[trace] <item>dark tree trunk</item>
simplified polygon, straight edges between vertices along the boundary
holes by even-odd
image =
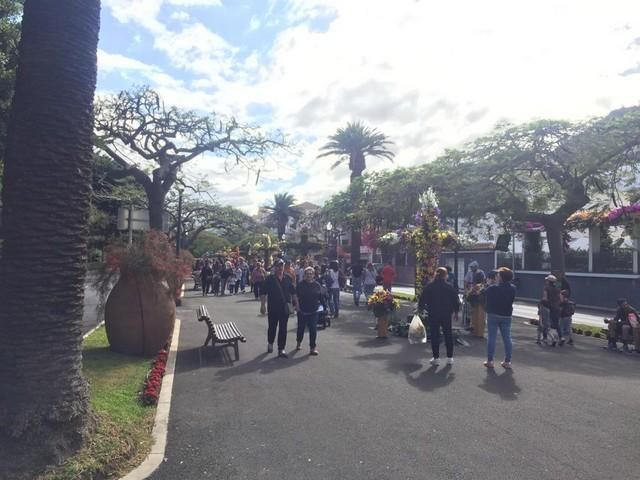
[[[563,240],[563,228],[564,220],[551,219],[544,223],[551,260],[551,271],[561,273],[565,273],[565,256]]]
[[[96,78],[96,59],[100,14],[100,0],[28,0],[25,5],[17,77],[8,137],[3,194],[3,222],[5,234],[0,272],[0,478],[33,478],[33,472],[45,465],[60,462],[87,438],[91,421],[88,384],[82,376],[81,331],[90,191],[92,143],[92,109]]]
[[[358,229],[352,228],[351,233],[350,253],[352,266],[360,263],[361,232],[359,228]],[[352,183],[359,177],[361,177],[366,167],[365,159],[363,153],[358,153],[360,154],[353,155],[350,159],[351,172],[350,181]]]
[[[163,221],[164,203],[166,195],[162,190],[160,186],[154,183],[146,191],[148,198],[149,222],[151,230],[163,231]]]

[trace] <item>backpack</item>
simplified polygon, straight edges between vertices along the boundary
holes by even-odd
[[[333,287],[333,279],[327,270],[327,273],[325,273],[324,280],[326,287],[327,288],[329,289]]]

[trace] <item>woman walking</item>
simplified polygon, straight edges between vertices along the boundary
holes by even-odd
[[[440,267],[436,269],[435,279],[424,288],[418,304],[418,311],[426,310],[428,314],[428,322],[433,358],[429,361],[434,367],[440,364],[439,356],[440,340],[440,329],[444,333],[447,357],[447,365],[454,365],[453,352],[452,316],[458,317],[458,312],[460,308],[460,301],[456,289],[446,281],[448,273],[445,267]]]
[[[372,263],[370,261],[363,272],[363,289],[365,297],[365,303],[372,294],[376,285],[376,279],[377,273]]]
[[[330,267],[327,271],[325,278],[326,285],[330,296],[329,308],[331,313],[334,318],[338,318],[340,305],[340,279],[338,262],[334,260],[330,263]]]
[[[260,296],[263,283],[266,277],[266,271],[263,267],[261,262],[257,262],[252,272],[252,279],[251,277],[252,282],[254,295],[256,300],[258,300]]]
[[[494,362],[493,364],[498,329],[500,331],[503,341],[505,355],[504,360],[501,364],[504,369],[511,369],[512,351],[511,329],[513,306],[516,291],[511,282],[513,278],[513,272],[505,267],[498,269],[498,283],[488,286],[485,291],[486,299],[487,323],[488,330],[487,349],[487,361],[483,362],[486,368],[494,368]]]

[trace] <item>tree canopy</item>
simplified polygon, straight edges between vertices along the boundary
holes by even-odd
[[[295,206],[295,200],[294,196],[287,192],[274,194],[274,198],[272,203],[263,207],[271,212],[267,220],[268,224],[277,227],[278,239],[282,238],[286,231],[286,226],[290,218],[298,218],[302,213]]]
[[[99,100],[96,104],[95,127],[97,138],[97,146],[133,177],[144,189],[148,198],[150,224],[153,229],[162,229],[162,213],[166,196],[175,182],[182,166],[203,154],[210,153],[224,165],[225,170],[240,166],[258,172],[263,168],[270,154],[275,150],[286,146],[282,135],[278,132],[265,133],[259,127],[242,124],[233,118],[227,118],[221,115],[201,115],[195,112],[166,106],[158,94],[148,86],[129,91],[122,91],[117,95]]]
[[[14,90],[16,68],[18,55],[17,49],[20,37],[21,21],[24,0],[0,0],[0,190],[1,190],[4,155],[7,133],[7,126],[9,118],[9,113]]]
[[[640,106],[616,110],[604,117],[578,122],[543,120],[518,125],[500,124],[493,132],[456,150],[448,150],[430,163],[410,168],[401,168],[363,176],[360,183],[352,183],[348,189],[333,196],[323,207],[322,214],[333,222],[353,228],[368,228],[377,231],[395,229],[411,223],[417,208],[417,197],[430,185],[438,196],[443,219],[464,218],[467,222],[476,223],[491,213],[494,221],[512,228],[518,223],[530,221],[543,224],[546,229],[553,269],[564,270],[563,230],[566,220],[579,209],[602,206],[623,201],[622,190],[631,199],[638,192],[633,189],[638,177],[640,142]]]

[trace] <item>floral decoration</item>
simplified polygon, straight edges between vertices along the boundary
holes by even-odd
[[[401,242],[401,235],[397,232],[390,232],[385,234],[378,238],[378,244],[381,245],[395,245]]]
[[[163,377],[165,373],[168,356],[168,352],[165,350],[161,350],[157,355],[155,359],[152,363],[152,367],[146,378],[143,389],[141,400],[144,405],[156,405],[158,401]]]
[[[380,317],[391,313],[400,308],[400,304],[399,300],[395,298],[391,292],[379,286],[375,288],[373,293],[367,300],[368,309],[373,311],[373,312],[376,317]]]
[[[415,249],[417,258],[415,287],[416,291],[416,297],[420,296],[424,284],[432,279],[439,264],[439,257],[443,247],[450,248],[455,248],[458,239],[453,233],[442,230],[440,223],[440,213],[436,195],[430,186],[419,198],[421,209],[416,215],[418,227],[411,232],[410,239],[412,244]]]
[[[612,225],[621,223],[627,220],[640,220],[640,203],[636,203],[631,205],[623,206],[612,209],[608,211],[601,209],[581,210],[574,213],[569,217],[565,223],[566,230],[583,230],[592,226],[607,225]]]

